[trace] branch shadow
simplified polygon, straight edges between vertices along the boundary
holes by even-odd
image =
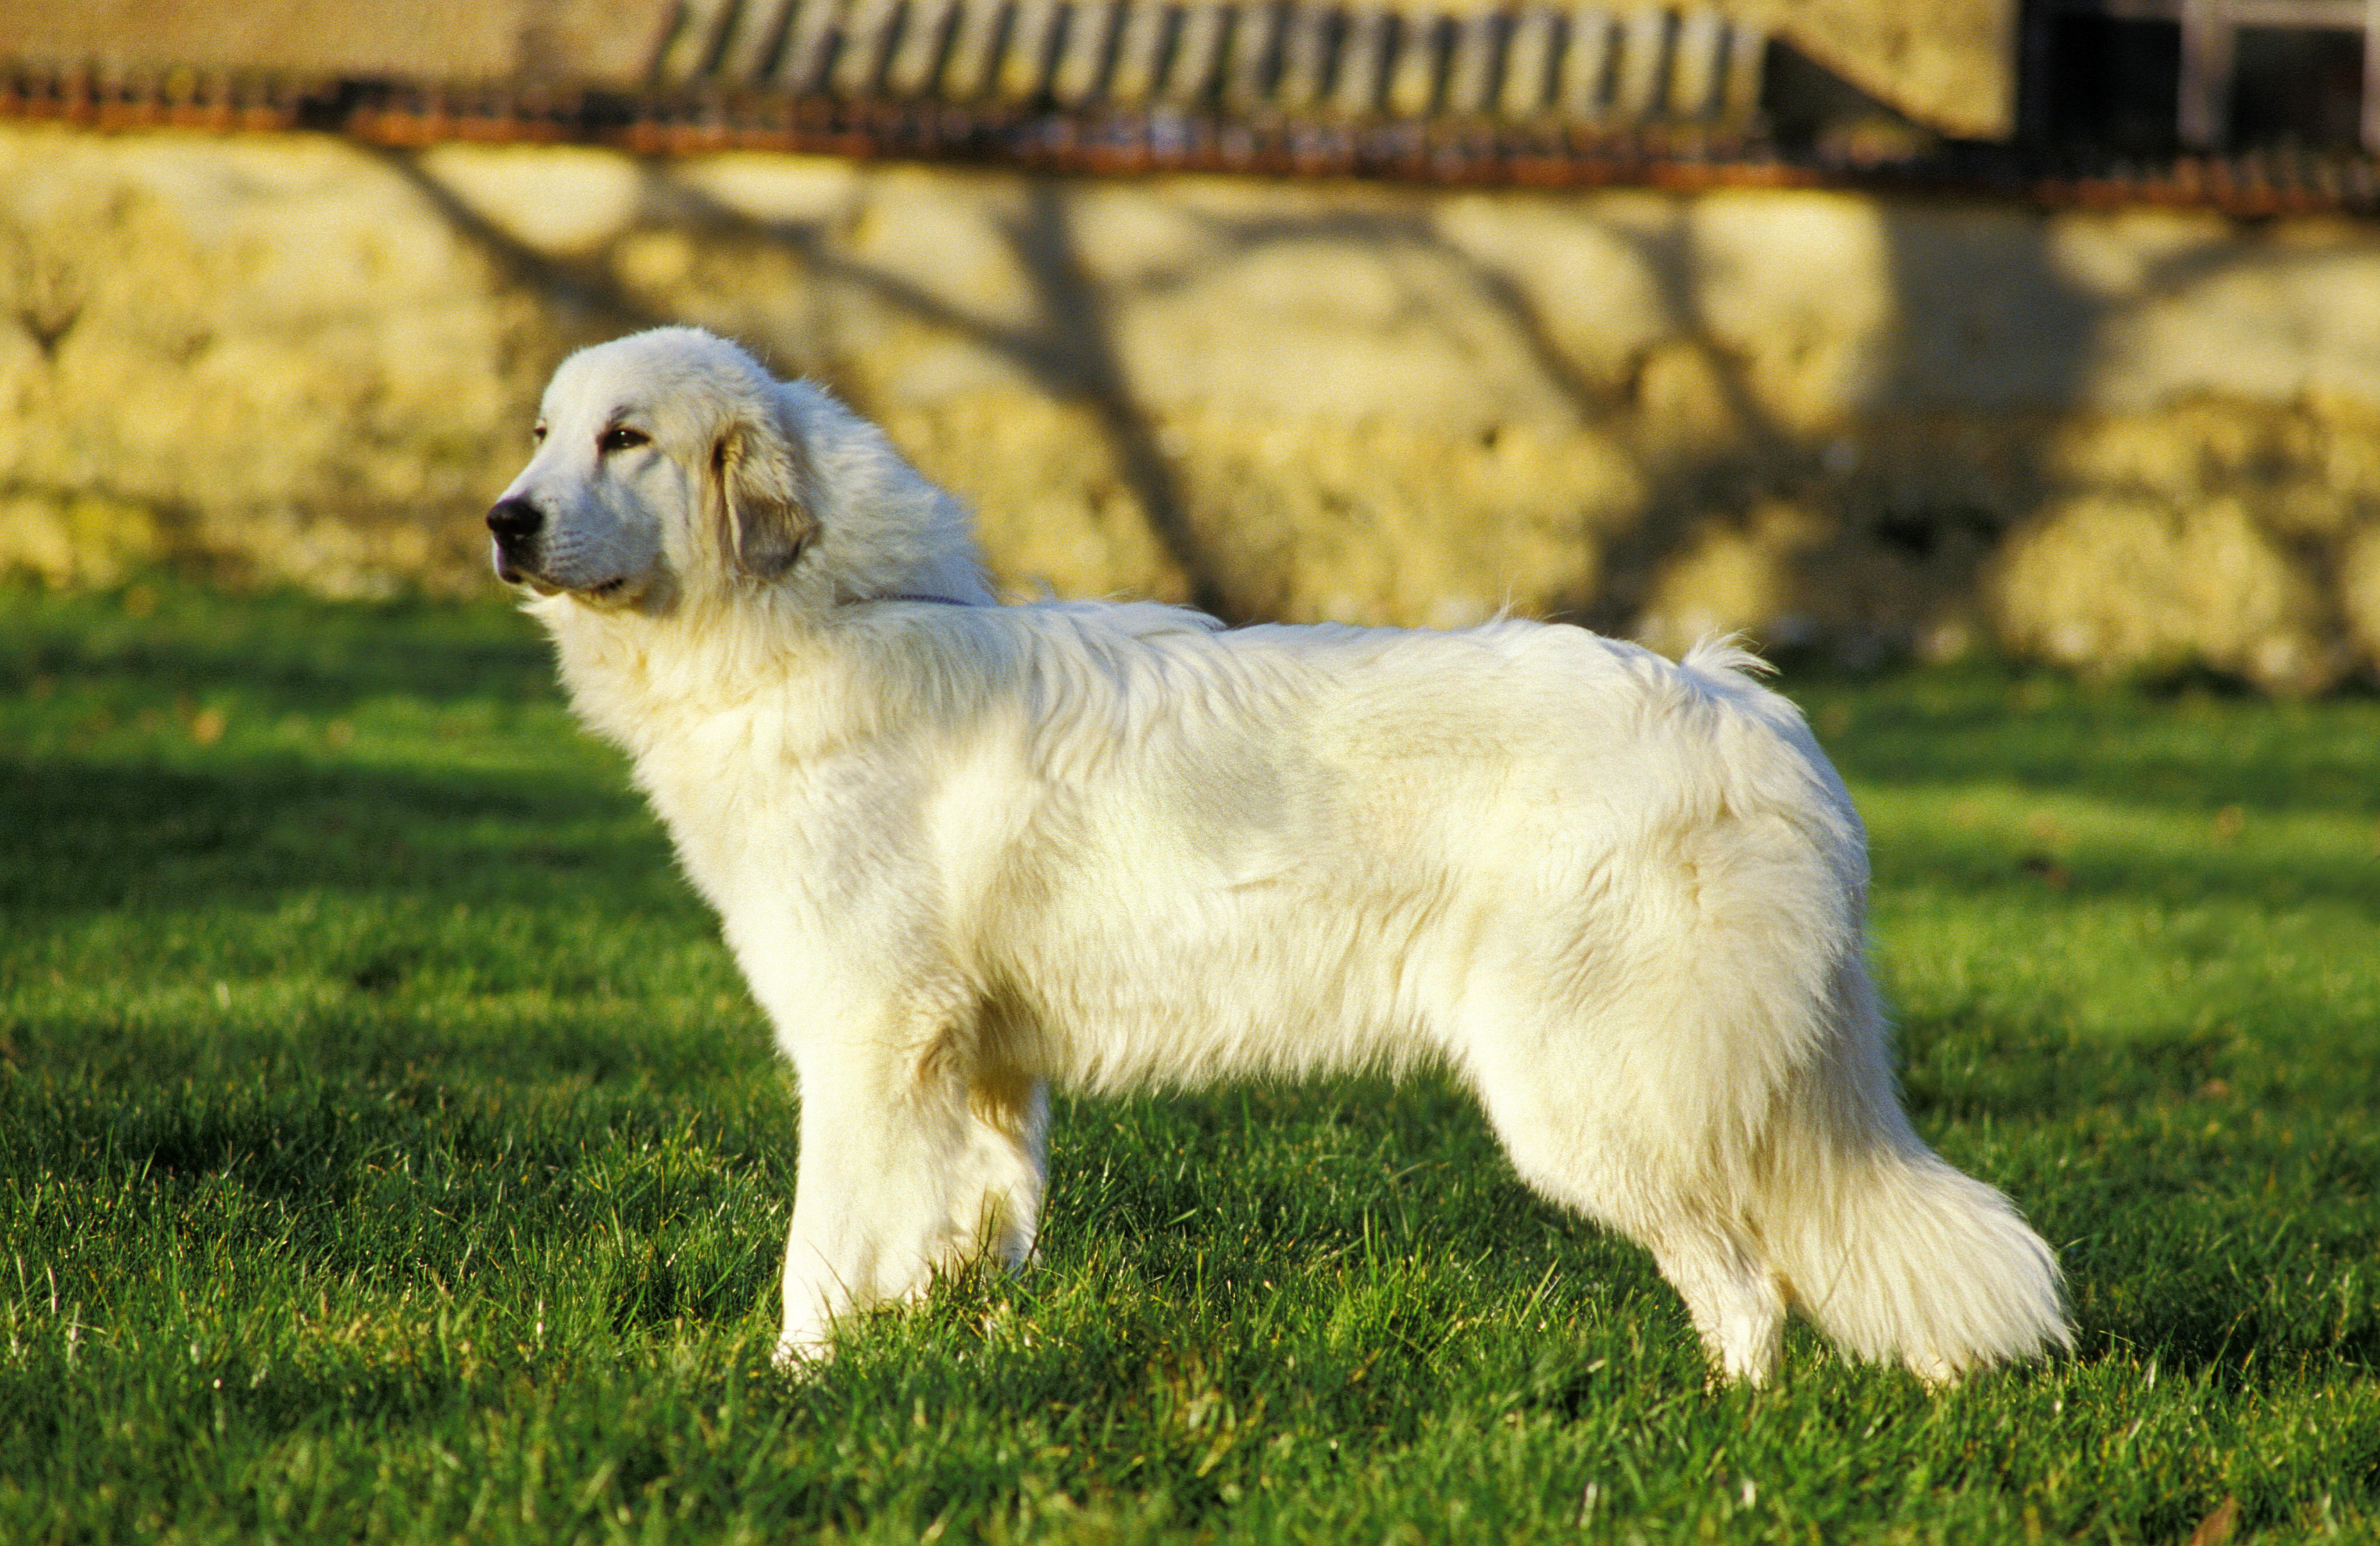
[[[1085,265],[1062,186],[1048,179],[1038,179],[1028,186],[1026,216],[1007,227],[1010,240],[1040,290],[1050,342],[1069,364],[1077,396],[1094,412],[1127,485],[1139,499],[1154,537],[1188,579],[1192,605],[1228,621],[1251,621],[1256,610],[1249,586],[1232,584],[1190,517],[1178,480],[1158,444],[1150,417],[1137,398],[1117,348],[1111,303]]]
[[[1699,521],[1715,515],[1740,517],[1750,503],[1757,467],[1795,462],[1791,438],[1761,403],[1746,379],[1743,362],[1720,340],[1703,311],[1692,237],[1682,220],[1654,230],[1608,229],[1652,279],[1661,314],[1656,333],[1698,352],[1718,384],[1726,413],[1742,431],[1749,449],[1735,455],[1672,458],[1653,454],[1626,429],[1626,420],[1642,412],[1643,351],[1614,375],[1602,375],[1566,348],[1527,277],[1453,239],[1419,209],[1407,214],[1348,212],[1214,223],[1222,248],[1238,254],[1268,244],[1328,240],[1401,248],[1426,257],[1460,279],[1474,301],[1582,424],[1616,428],[1646,495],[1634,521],[1616,528],[1608,518],[1586,523],[1601,539],[1593,591],[1557,615],[1607,634],[1630,633],[1660,570],[1695,539]]]
[[[566,334],[615,334],[659,326],[678,320],[652,310],[614,280],[601,261],[565,261],[535,249],[485,216],[428,169],[418,152],[382,146],[365,146],[366,151],[419,196],[454,233],[490,262],[502,281],[542,298],[567,321]]]

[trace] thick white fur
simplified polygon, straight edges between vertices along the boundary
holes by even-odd
[[[1864,834],[1843,787],[1791,705],[1747,678],[1748,656],[1706,645],[1678,663],[1576,628],[1503,620],[1459,634],[1330,627],[1222,628],[1205,616],[1154,604],[997,604],[984,583],[963,511],[823,392],[772,380],[735,347],[694,330],[667,328],[579,352],[547,391],[542,447],[506,494],[543,517],[537,541],[499,545],[499,568],[531,584],[580,715],[626,751],[799,1074],[800,1169],[784,1271],[783,1356],[821,1354],[839,1317],[923,1293],[935,1274],[987,1252],[1017,1263],[1035,1242],[1049,1081],[1099,1091],[1358,1067],[1444,1065],[1473,1089],[1528,1184],[1649,1248],[1723,1371],[1758,1381],[1772,1369],[1787,1309],[1799,1308],[1844,1350],[1941,1378],[2068,1340],[2054,1256],[1999,1193],[1948,1167],[1914,1136],[1896,1100],[1884,1026],[1864,961]]]

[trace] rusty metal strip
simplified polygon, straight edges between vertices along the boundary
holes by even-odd
[[[157,128],[176,128],[222,133],[278,131],[306,127],[310,103],[319,103],[322,92],[283,80],[214,71],[168,70],[128,79],[103,76],[90,68],[47,70],[19,67],[0,70],[0,118],[63,123],[103,131]]]

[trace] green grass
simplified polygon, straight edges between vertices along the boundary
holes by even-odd
[[[814,1379],[771,1370],[775,1268],[791,1187],[792,1096],[761,1022],[615,760],[571,726],[534,629],[503,608],[220,596],[160,579],[103,596],[0,592],[0,1540],[2179,1540],[2231,1496],[2240,1540],[2380,1539],[2380,703],[2127,694],[1981,666],[1862,681],[1788,678],[1849,775],[1874,828],[1876,941],[1920,1128],[1955,1162],[2009,1189],[2064,1253],[2081,1326],[2077,1356],[1930,1395],[1901,1372],[1843,1365],[1798,1330],[1772,1390],[1708,1389],[1682,1312],[1642,1253],[1540,1204],[1517,1183],[1468,1101],[1444,1084],[1341,1083],[1058,1107],[1043,1265],[1026,1277],[952,1283],[925,1309],[871,1320]]]

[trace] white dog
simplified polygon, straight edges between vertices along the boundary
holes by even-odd
[[[1864,962],[1864,835],[1843,787],[1790,704],[1747,679],[1748,656],[1706,645],[1678,663],[1573,627],[1500,620],[1463,633],[1220,624],[1160,604],[997,604],[959,506],[821,390],[773,380],[734,345],[672,327],[578,352],[545,393],[537,453],[489,515],[499,574],[533,589],[577,712],[626,751],[799,1075],[799,1177],[784,1267],[783,1357],[820,1356],[839,1318],[905,1298],[986,1251],[1016,1264],[1034,1248],[1050,1080],[1097,1092],[1336,1069],[1443,1065],[1475,1090],[1521,1175],[1536,1188],[1649,1248],[1722,1371],[1757,1382],[1771,1370],[1789,1307],[1858,1357],[1900,1359],[1930,1381],[2068,1341],[2054,1256],[1998,1192],[1950,1169],[1916,1138],[1897,1102],[1885,1029]]]

